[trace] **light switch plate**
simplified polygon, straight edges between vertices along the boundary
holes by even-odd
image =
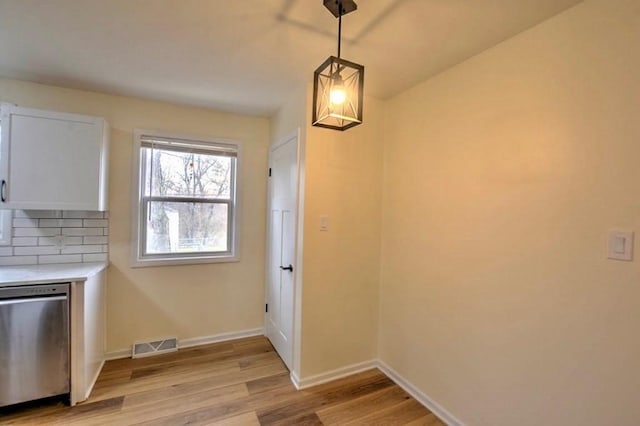
[[[633,260],[634,233],[632,231],[610,230],[608,236],[608,258],[616,260],[631,261]]]
[[[324,231],[325,232],[329,230],[329,217],[325,215],[321,216],[320,217],[320,231]]]

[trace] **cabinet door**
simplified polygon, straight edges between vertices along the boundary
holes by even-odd
[[[16,107],[10,107],[3,110],[2,119],[1,174],[4,181],[4,208],[36,209],[85,210],[102,210],[106,207],[101,202],[102,187],[104,178],[105,122],[101,118],[71,114],[60,113]]]

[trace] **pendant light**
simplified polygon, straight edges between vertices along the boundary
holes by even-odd
[[[358,5],[352,0],[323,0],[324,5],[338,20],[338,46],[337,57],[331,55],[314,73],[313,109],[312,125],[342,131],[361,124],[363,116],[363,100],[364,66],[355,63],[341,58],[341,36],[342,16],[356,10]]]

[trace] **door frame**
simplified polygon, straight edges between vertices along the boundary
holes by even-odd
[[[293,333],[291,337],[291,354],[292,354],[290,375],[293,382],[299,377],[300,367],[301,308],[302,294],[301,290],[302,276],[302,229],[303,221],[301,220],[303,209],[304,167],[304,145],[300,128],[298,127],[269,146],[268,155],[268,169],[271,165],[273,151],[294,139],[296,140],[296,193],[294,199],[295,210],[294,215],[294,254],[293,301]],[[271,231],[270,221],[272,188],[271,179],[267,181],[267,220],[265,258],[265,306],[270,300],[268,280],[271,255],[270,247]],[[265,337],[267,334],[267,314],[266,309],[264,313]]]

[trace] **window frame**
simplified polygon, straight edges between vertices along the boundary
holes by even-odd
[[[132,221],[131,246],[131,267],[137,267],[235,262],[240,261],[239,250],[240,210],[242,152],[242,145],[241,141],[190,135],[178,134],[166,132],[134,129],[133,153]],[[144,189],[144,178],[146,171],[146,163],[142,154],[143,140],[146,137],[180,141],[182,143],[205,146],[218,146],[222,148],[232,148],[235,152],[235,162],[232,163],[229,199],[215,198],[169,196],[146,196]],[[160,253],[151,255],[143,253],[146,236],[146,226],[144,222],[150,203],[155,201],[174,202],[194,202],[206,204],[226,204],[228,208],[228,220],[232,223],[228,226],[227,239],[228,251],[222,252]]]

